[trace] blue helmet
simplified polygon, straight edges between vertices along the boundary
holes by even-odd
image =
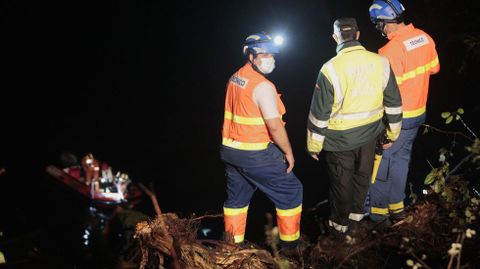
[[[398,23],[403,21],[402,13],[406,10],[401,3],[397,0],[374,0],[372,4],[369,9],[370,18],[373,23],[380,21],[387,23]]]
[[[279,53],[279,48],[275,45],[271,36],[265,32],[261,32],[248,36],[245,41],[243,45],[243,54],[247,56],[250,52],[254,55],[261,54],[275,54]]]

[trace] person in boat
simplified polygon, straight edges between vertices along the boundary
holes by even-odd
[[[94,189],[97,193],[98,192],[100,191],[99,184],[99,180],[100,166],[98,161],[94,158],[93,154],[89,153],[82,158],[82,167],[84,171],[85,175],[85,183],[89,186],[91,186],[91,184],[94,184]]]

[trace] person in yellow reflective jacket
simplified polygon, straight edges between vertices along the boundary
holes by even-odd
[[[404,205],[405,191],[413,143],[417,135],[420,126],[426,121],[426,108],[429,86],[429,76],[440,71],[440,66],[434,40],[426,33],[410,24],[406,24],[403,17],[404,7],[398,0],[374,0],[369,10],[371,20],[380,32],[389,39],[388,43],[379,50],[379,54],[389,59],[398,84],[402,98],[403,112],[403,122],[400,136],[394,145],[384,151],[375,181],[370,188],[370,218],[374,221],[383,221],[390,217],[394,222],[404,218]]]
[[[292,171],[294,164],[294,159],[292,150],[282,118],[286,111],[274,84],[265,77],[272,72],[275,66],[274,56],[280,50],[274,44],[270,35],[262,32],[247,37],[244,46],[244,54],[247,58],[245,65],[232,75],[227,83],[224,119],[222,131],[222,145],[220,154],[225,166],[227,181],[227,198],[224,204],[224,213],[225,231],[237,244],[244,241],[248,208],[253,194],[258,188],[264,193],[275,203],[281,248],[286,249],[296,249],[300,235],[300,221],[302,208],[303,186]]]
[[[333,37],[337,44],[337,55],[323,65],[318,76],[312,99],[307,128],[307,147],[310,154],[317,161],[319,153],[323,150],[327,164],[330,181],[329,197],[330,209],[329,225],[333,235],[341,236],[350,229],[358,225],[364,215],[364,202],[368,191],[374,160],[374,153],[377,137],[387,128],[387,136],[391,141],[395,141],[399,135],[402,122],[402,105],[399,91],[393,72],[387,59],[375,53],[367,51],[358,40],[360,34],[355,18],[341,18],[334,21]]]

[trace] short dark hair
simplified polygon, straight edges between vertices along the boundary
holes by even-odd
[[[347,41],[356,40],[356,35],[357,31],[350,31],[346,32],[341,32],[340,37],[343,41]]]
[[[355,40],[356,38],[356,34],[358,30],[358,26],[355,18],[354,18],[344,17],[346,18],[341,18],[337,19],[334,23],[334,32],[338,37],[342,39],[342,41],[346,41]]]

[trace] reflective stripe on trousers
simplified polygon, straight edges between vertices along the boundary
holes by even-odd
[[[425,119],[425,115],[411,120],[403,120],[407,122],[406,126],[414,126],[413,128],[407,129],[402,129],[399,137],[392,147],[384,151],[375,183],[370,186],[370,191],[371,219],[378,220],[385,218],[390,213],[396,214],[402,212],[404,208],[403,201],[405,197],[406,180],[407,181],[413,143],[417,135],[420,125]]]
[[[374,152],[376,141],[376,137],[367,144],[353,150],[338,152],[325,151],[325,159],[327,163],[328,172],[330,180],[330,193],[329,197],[330,205],[330,222],[335,224],[334,228],[341,231],[343,226],[347,227],[349,219],[357,221],[361,220],[364,210],[364,202],[368,191],[372,169],[373,169]]]
[[[258,189],[264,193],[275,205],[277,213],[277,219],[280,235],[280,239],[284,241],[293,241],[298,239],[300,235],[300,220],[302,207],[303,191],[302,183],[298,180],[293,172],[287,174],[286,171],[287,166],[283,159],[283,153],[272,143],[266,150],[254,152],[237,150],[224,147],[222,149],[221,155],[226,167],[227,187],[227,198],[224,204],[224,212],[239,209],[239,214],[225,214],[225,232],[233,234],[236,242],[241,242],[245,233],[246,214],[246,210],[241,211],[248,206],[255,191]]]

